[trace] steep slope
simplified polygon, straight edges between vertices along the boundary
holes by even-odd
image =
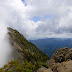
[[[27,41],[23,36],[24,35],[21,35],[18,31],[11,28],[8,28],[9,32],[7,33],[9,34],[11,43],[14,47],[14,48],[18,49],[17,50],[25,61],[25,59],[28,61],[33,61],[31,62],[36,61],[40,61],[38,60],[42,61],[46,61],[48,58],[48,56],[46,55],[41,51],[33,44],[32,43]]]
[[[48,56],[38,49],[35,45],[30,42],[27,41],[25,37],[24,39],[24,36],[18,32],[18,31],[13,29],[9,27],[7,28],[8,30],[9,39],[11,46],[12,44],[12,50],[13,48],[12,54],[12,58],[11,62],[9,62],[6,66],[5,64],[3,68],[0,68],[0,72],[36,72],[36,70],[42,66],[46,67],[47,69],[48,67],[48,66],[45,62],[49,59]]]

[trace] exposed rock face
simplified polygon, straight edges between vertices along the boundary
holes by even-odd
[[[56,50],[51,58],[48,63],[49,65],[49,66],[53,72],[72,72],[72,49],[70,49],[66,47],[62,48],[59,48],[61,49]]]
[[[50,67],[49,69],[48,69],[44,67],[42,67],[38,69],[37,72],[53,72]]]
[[[61,48],[55,51],[55,52],[51,58],[52,59],[54,59],[56,63],[58,62],[62,62],[66,61],[69,56],[71,53],[72,52],[68,49],[70,48],[64,47],[66,48]],[[70,52],[70,54],[68,53]],[[70,57],[69,59],[71,59]]]
[[[49,69],[41,68],[36,72],[71,72],[72,72],[72,49],[70,49],[66,47],[65,48],[61,48],[55,51],[53,55],[50,60],[49,60],[45,62],[49,65]],[[41,70],[42,70],[43,71],[41,71]]]

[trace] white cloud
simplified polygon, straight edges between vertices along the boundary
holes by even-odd
[[[25,0],[27,4],[27,6],[25,6],[25,4],[20,0],[1,0],[0,3],[0,10],[1,10],[0,14],[1,18],[0,16],[0,22],[4,22],[6,24],[4,25],[10,26],[20,31],[25,37],[29,39],[36,38],[36,37],[39,38],[44,37],[50,35],[49,37],[52,37],[53,36],[53,32],[55,34],[54,37],[55,37],[59,36],[57,34],[61,35],[62,38],[62,35],[60,34],[67,33],[72,33],[72,23],[71,25],[72,21],[72,2],[71,0],[67,1],[69,0]],[[36,22],[36,23],[31,20],[31,18],[35,17],[33,16],[39,16],[41,17],[41,21]],[[46,15],[51,15],[52,17],[53,18],[48,18],[44,19],[42,18]],[[52,33],[52,36],[51,35]]]
[[[39,38],[52,37],[56,37],[56,38],[60,37],[63,38],[61,37],[65,38],[72,37],[72,0],[25,0],[27,5],[26,7],[25,4],[20,0],[0,0],[0,57],[1,58],[0,63],[2,63],[3,59],[4,61],[3,63],[5,63],[6,59],[4,58],[8,56],[8,53],[6,56],[6,52],[7,54],[10,48],[9,42],[5,42],[8,41],[5,37],[7,32],[6,28],[9,27],[11,27],[18,30],[21,33],[28,39],[35,39]],[[35,16],[39,16],[41,18],[40,21],[36,22],[32,21],[32,18]],[[44,16],[45,16],[48,15],[52,17],[49,18],[44,18]],[[3,53],[3,56],[1,56],[2,55]],[[2,65],[4,64],[2,64],[0,64]]]
[[[42,20],[41,21],[40,25],[39,23],[38,26],[35,31],[36,31],[37,36],[36,34],[37,38],[39,34],[40,36],[39,35],[40,39],[42,37],[46,37],[44,36],[48,37],[46,36],[51,37],[66,37],[64,36],[68,37],[72,37],[72,1],[71,0],[67,1],[69,0],[27,0],[27,4],[31,6],[33,8],[31,12],[30,13],[31,16],[35,16],[36,15],[42,17],[47,14],[49,14],[53,17],[52,18],[45,20],[46,19]]]

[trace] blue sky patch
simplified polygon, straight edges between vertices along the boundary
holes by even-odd
[[[21,0],[25,5],[26,7],[27,5],[27,4],[25,0]]]
[[[25,0],[22,0],[20,1],[25,2]]]
[[[38,16],[34,16],[32,19],[32,21],[36,22],[40,21],[41,18]]]
[[[41,19],[47,19],[45,18],[51,19],[52,17],[52,15],[45,15],[45,16],[41,18],[40,16],[34,16],[31,20],[35,22],[41,21]]]

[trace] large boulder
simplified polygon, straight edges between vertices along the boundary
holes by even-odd
[[[49,69],[48,69],[44,67],[42,67],[38,69],[37,72],[53,72],[50,67]]]
[[[48,63],[49,69],[42,67],[37,70],[37,72],[72,72],[72,49],[70,49],[66,47],[65,48],[61,48],[55,51],[53,55],[50,60],[47,60],[46,63],[47,65]]]
[[[61,48],[55,51],[52,57],[55,56],[57,56],[63,54],[65,56],[69,49],[70,48],[65,47],[63,48]]]
[[[61,48],[55,51],[51,58],[52,59],[54,59],[56,63],[59,62],[60,62],[60,63],[65,61],[66,60],[65,57],[67,54],[69,50],[69,48],[65,47],[63,48]]]
[[[55,60],[55,62],[60,62],[60,63],[64,61],[65,61],[65,59],[64,55],[58,55]]]
[[[66,54],[65,58],[66,62],[68,60],[72,60],[72,52],[70,52]]]

